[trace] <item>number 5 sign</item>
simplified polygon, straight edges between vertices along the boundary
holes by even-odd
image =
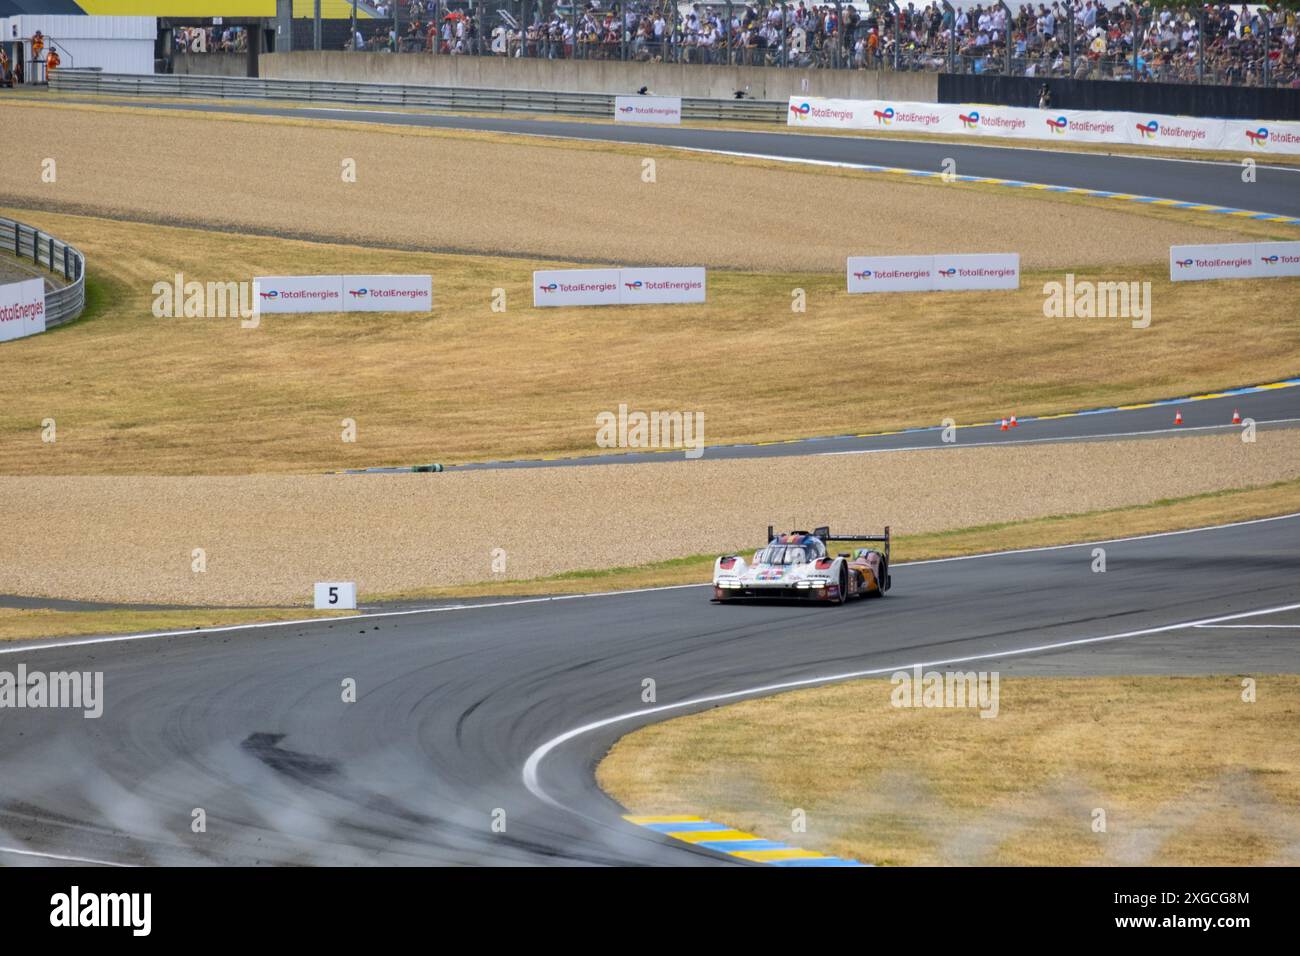
[[[314,609],[342,609],[355,610],[357,606],[356,601],[356,586],[354,582],[345,582],[323,583],[317,582],[314,588]]]

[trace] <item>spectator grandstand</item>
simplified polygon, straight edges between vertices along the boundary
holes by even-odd
[[[848,69],[881,69],[1300,88],[1297,60],[1297,13],[1281,4],[1274,7],[1222,4],[1179,6],[1081,0],[1028,3],[873,3],[678,3],[649,0],[563,2],[511,0],[498,5],[460,0],[406,0],[365,8],[375,13],[347,27],[344,49],[386,52],[562,59],[566,58]]]

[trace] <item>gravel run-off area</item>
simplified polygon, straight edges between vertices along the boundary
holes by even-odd
[[[356,580],[361,597],[493,579],[493,549],[505,549],[505,577],[516,579],[761,546],[765,526],[876,529],[886,524],[908,534],[1123,506],[1300,477],[1300,430],[1259,431],[1256,443],[1243,443],[1238,435],[749,460],[711,460],[434,474],[213,477],[0,477],[0,592],[122,602],[230,605],[306,602],[315,581]],[[196,547],[206,554],[206,572],[191,570]]]

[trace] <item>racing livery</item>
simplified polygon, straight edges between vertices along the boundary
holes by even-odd
[[[890,530],[887,525],[882,535],[831,535],[829,527],[821,527],[812,532],[794,531],[788,534],[775,535],[769,525],[767,546],[757,551],[749,562],[739,555],[723,555],[716,560],[713,581],[713,600],[719,602],[742,598],[794,598],[842,604],[850,598],[870,595],[883,596],[892,584],[889,572]],[[827,550],[826,541],[882,542],[884,549],[858,548],[853,553],[842,552],[832,556]]]

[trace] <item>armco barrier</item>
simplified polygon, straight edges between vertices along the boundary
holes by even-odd
[[[72,246],[31,226],[0,216],[0,242],[19,258],[31,260],[35,264],[63,277],[66,284],[47,292],[45,297],[46,329],[66,323],[78,317],[84,309],[85,299],[84,271],[85,267],[84,256]]]
[[[59,69],[50,80],[51,89],[58,92],[91,94],[214,99],[255,99],[411,107],[482,112],[522,112],[614,117],[614,94],[580,93],[498,89],[446,88],[383,84],[185,75],[124,75],[85,70]],[[786,110],[785,102],[743,100],[682,99],[682,119],[743,121],[781,123]]]

